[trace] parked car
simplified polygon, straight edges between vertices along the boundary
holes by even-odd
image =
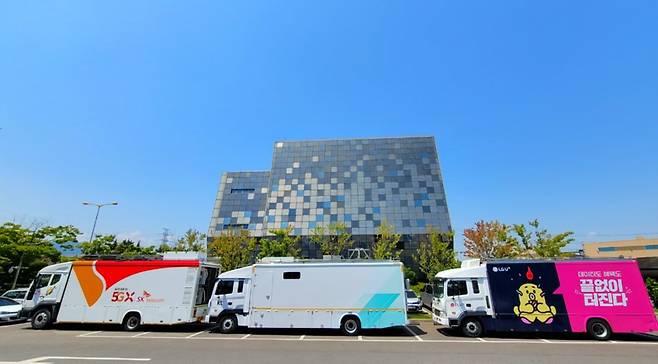
[[[13,321],[18,320],[22,308],[21,304],[15,301],[8,298],[0,297],[0,322],[9,321]]]
[[[430,309],[432,308],[433,288],[433,283],[429,283],[424,286],[424,287],[421,293],[421,299],[423,306],[424,306]]]
[[[27,294],[28,290],[28,288],[19,288],[15,289],[9,290],[2,294],[0,297],[7,298],[11,299],[17,302],[22,304]]]
[[[422,311],[422,307],[423,305],[420,299],[413,290],[406,290],[406,301],[407,311],[410,312],[418,312]]]

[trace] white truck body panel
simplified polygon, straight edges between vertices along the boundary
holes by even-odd
[[[25,310],[30,311],[45,305],[56,307],[54,318],[58,322],[93,323],[121,323],[128,312],[140,313],[142,324],[170,324],[200,321],[207,313],[207,303],[209,299],[214,278],[219,270],[219,266],[195,260],[114,261],[97,261],[80,261],[58,264],[42,269],[33,284],[34,288],[31,298],[29,293],[23,306]],[[38,287],[39,278],[57,274],[63,275],[59,282],[43,287]]]
[[[210,315],[205,319],[212,322],[224,313],[236,314],[240,326],[264,328],[339,328],[343,317],[348,314],[357,315],[363,328],[379,328],[406,325],[406,316],[405,289],[401,262],[282,262],[262,263],[221,274],[218,278],[215,293],[210,303]],[[236,282],[230,292],[221,292],[222,281],[231,281]],[[243,292],[238,292],[240,281]],[[242,305],[241,310],[235,307]]]

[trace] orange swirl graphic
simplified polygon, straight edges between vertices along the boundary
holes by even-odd
[[[91,306],[97,302],[101,295],[103,290],[103,283],[99,277],[95,273],[93,269],[93,262],[78,261],[73,263],[73,270],[76,274],[88,306]]]

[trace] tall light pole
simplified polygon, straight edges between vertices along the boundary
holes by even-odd
[[[115,201],[110,203],[94,203],[85,201],[81,203],[86,206],[95,206],[97,207],[97,211],[95,217],[91,234],[90,239],[90,243],[92,243],[94,239],[94,235],[97,221],[99,214],[101,208],[105,206],[114,206],[119,204]]]

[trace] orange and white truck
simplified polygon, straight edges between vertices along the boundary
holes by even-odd
[[[220,270],[219,265],[205,261],[202,256],[166,255],[160,259],[146,260],[81,260],[51,265],[41,269],[30,287],[23,305],[22,316],[29,318],[34,329],[44,329],[54,323],[115,323],[122,324],[124,329],[130,331],[137,330],[142,324],[155,324],[168,325],[201,321],[208,313],[208,302],[211,297],[214,282]]]

